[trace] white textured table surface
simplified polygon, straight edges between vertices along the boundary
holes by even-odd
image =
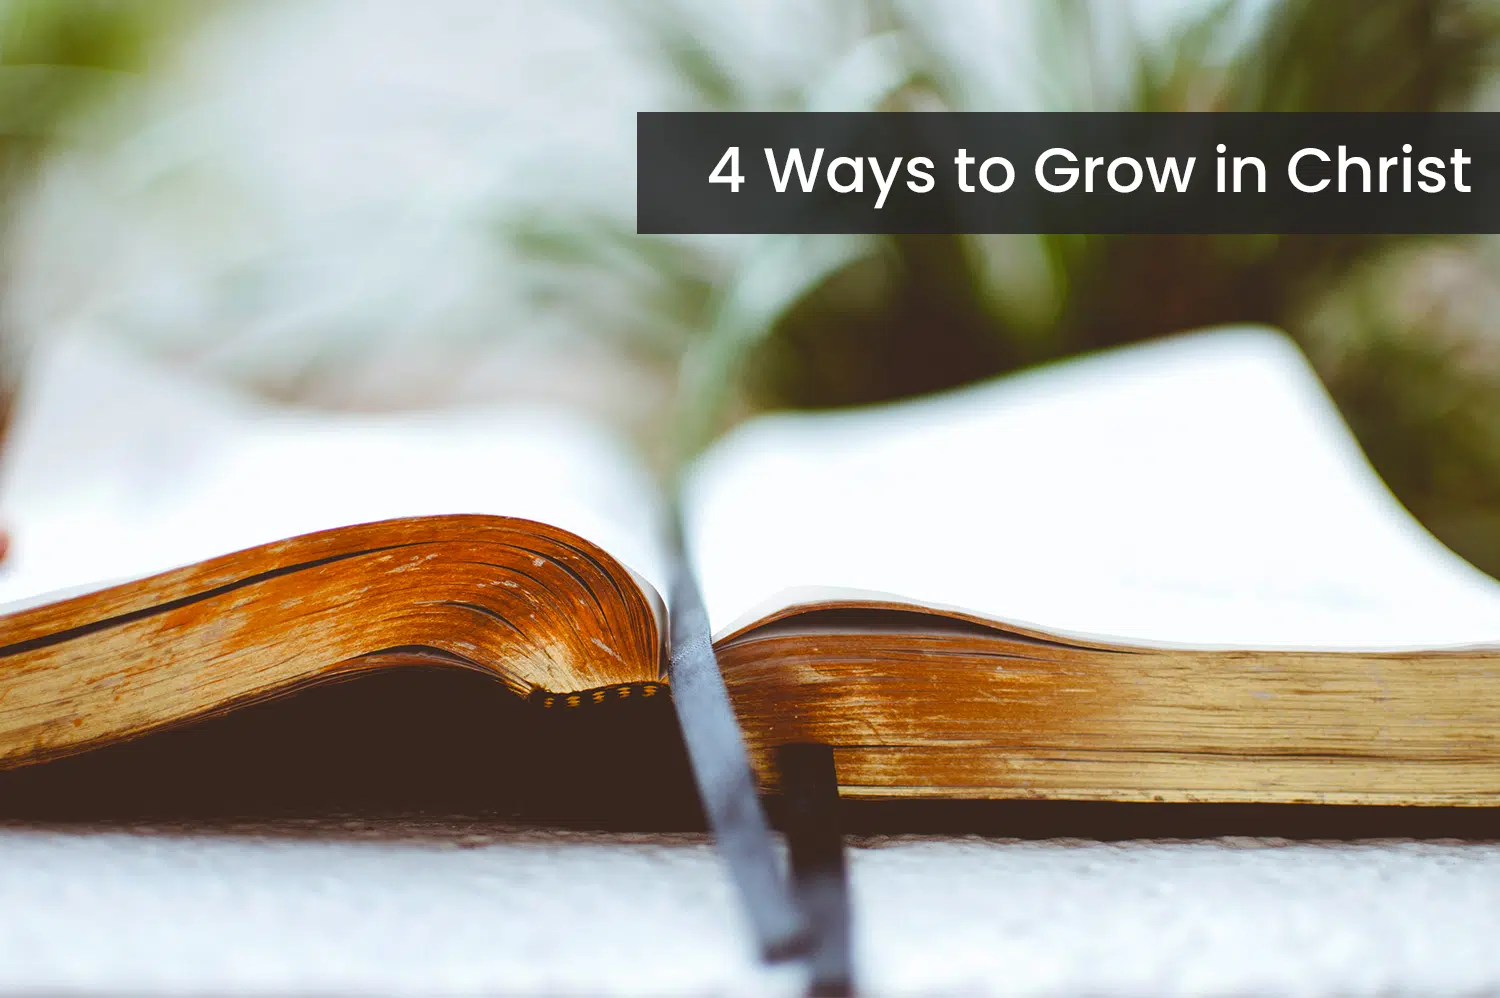
[[[700,837],[362,825],[316,831],[105,831],[11,828],[0,832],[0,984],[8,991],[446,992],[797,993],[796,973],[762,971],[751,960],[718,859]],[[1287,844],[1261,840],[1111,844],[900,837],[862,841],[851,855],[860,982],[870,994],[988,993],[1009,994],[1475,993],[1500,991],[1500,846],[1455,843]]]

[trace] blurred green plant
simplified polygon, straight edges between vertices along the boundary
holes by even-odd
[[[189,0],[0,0],[0,242],[8,237],[15,213],[50,148],[74,136],[76,127],[91,113],[145,71],[165,38],[171,37],[187,15],[199,15],[210,6],[209,0],[195,5]],[[13,382],[12,372],[0,368],[0,432],[6,423]]]
[[[634,235],[621,226],[540,217],[529,221],[524,249],[569,288],[554,301],[587,302],[597,286],[609,286],[621,323],[596,314],[589,319],[680,360],[679,458],[690,455],[749,408],[848,406],[924,393],[1076,353],[1213,324],[1262,321],[1287,329],[1308,352],[1375,465],[1396,493],[1438,536],[1492,574],[1500,574],[1500,281],[1493,240],[1395,237],[1028,236],[746,237],[743,254],[726,263],[678,242]],[[1368,3],[1274,0],[1254,19],[1234,0],[1213,3],[1159,44],[1118,31],[1120,5],[1098,0],[1061,0],[1041,9],[1040,45],[1050,69],[1042,89],[1056,110],[1410,111],[1468,108],[1495,76],[1500,9],[1490,0],[1383,0]],[[676,79],[685,109],[1000,110],[958,76],[915,9],[880,0],[829,0],[850,27],[841,53],[819,77],[780,91],[739,78],[685,12],[660,3],[637,7],[637,24],[655,62]],[[1105,86],[1102,57],[1125,46],[1124,78]],[[1489,302],[1489,309],[1464,308],[1458,298]]]
[[[0,197],[7,205],[28,181],[47,146],[65,136],[80,115],[115,92],[120,83],[143,71],[156,50],[156,43],[192,8],[185,0],[0,0],[0,153],[4,166],[0,178]]]

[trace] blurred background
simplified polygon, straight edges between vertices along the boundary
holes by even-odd
[[[1500,575],[1500,245],[1494,237],[638,237],[634,232],[634,112],[653,109],[988,110],[1403,110],[1500,108],[1500,0],[815,0],[551,0],[264,0],[0,0],[0,379],[9,398],[23,380],[27,353],[43,339],[82,327],[273,398],[332,408],[393,409],[459,402],[544,399],[581,407],[629,433],[662,474],[735,421],[765,408],[845,406],[920,394],[1073,354],[1212,324],[1255,320],[1286,328],[1309,355],[1382,477],[1429,529],[1479,567]]]

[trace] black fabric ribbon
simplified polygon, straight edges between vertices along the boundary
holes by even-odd
[[[810,995],[843,996],[852,994],[849,899],[843,843],[838,821],[838,789],[831,747],[812,743],[780,746],[777,757],[786,809],[786,832],[791,863],[792,891],[782,872],[746,749],[713,649],[708,616],[680,534],[680,519],[674,518],[678,531],[669,601],[671,650],[669,664],[673,701],[704,810],[747,915],[763,960],[776,961],[802,957],[808,961]]]
[[[809,941],[808,924],[791,896],[779,866],[768,822],[760,803],[746,749],[712,648],[709,622],[695,578],[679,545],[669,599],[671,648],[670,679],[674,703],[699,794],[719,850],[726,861],[764,959],[776,962],[803,954]]]
[[[840,828],[838,788],[832,748],[825,744],[795,743],[778,747],[777,760],[782,789],[783,825],[788,844],[794,893],[813,934],[807,958],[810,972],[809,994],[821,998],[845,998],[853,993],[849,888],[843,838]]]

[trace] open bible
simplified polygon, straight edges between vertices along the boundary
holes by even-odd
[[[833,746],[841,793],[854,795],[1198,801],[1493,804],[1500,796],[1500,587],[1426,534],[1381,485],[1296,347],[1272,330],[1233,329],[1188,335],[1043,368],[923,400],[843,412],[760,416],[729,433],[689,468],[680,499],[688,556],[703,593],[724,678],[763,783],[778,744],[810,740]],[[630,698],[667,697],[667,502],[624,443],[557,411],[513,408],[395,416],[329,415],[274,408],[182,377],[86,339],[47,349],[25,386],[4,456],[0,504],[14,537],[0,583],[0,765],[10,768],[91,749],[365,670],[417,664],[483,671],[542,710],[602,710]]]

